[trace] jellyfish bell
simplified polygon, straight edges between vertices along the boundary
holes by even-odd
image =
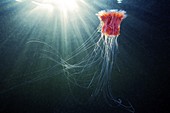
[[[102,26],[101,31],[101,33],[104,35],[109,37],[118,36],[120,35],[120,25],[122,21],[126,16],[126,12],[122,10],[118,11],[119,10],[109,10],[107,11],[103,10],[101,11],[96,14],[98,17],[101,23],[101,28]]]

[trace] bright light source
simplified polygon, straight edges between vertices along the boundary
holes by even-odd
[[[46,9],[51,12],[52,10],[53,12],[53,6],[50,4],[41,3],[34,1],[31,2],[35,4],[36,4],[36,5],[45,9]]]
[[[22,2],[22,0],[15,0],[18,2]]]
[[[74,10],[78,7],[76,1],[77,0],[52,0],[56,2],[54,3],[62,10]]]
[[[70,11],[74,10],[78,8],[78,6],[76,2],[78,0],[34,0],[32,1],[40,4],[49,4],[54,6],[65,12],[66,11]]]
[[[117,0],[118,3],[122,3],[123,0]]]

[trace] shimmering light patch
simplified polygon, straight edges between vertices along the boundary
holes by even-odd
[[[15,0],[18,2],[22,2],[22,0]]]
[[[34,1],[31,2],[34,4],[35,4],[40,7],[46,9],[51,12],[52,12],[54,8],[53,5],[49,4],[41,3]]]
[[[76,1],[77,0],[55,0],[55,2],[59,7],[61,10],[76,10],[74,9],[78,8]]]
[[[77,2],[76,1],[78,0],[34,0],[32,1],[40,4],[50,4],[57,8],[58,8],[63,11],[65,12],[66,11],[72,11],[78,8]]]
[[[123,0],[117,0],[118,3],[122,3]]]

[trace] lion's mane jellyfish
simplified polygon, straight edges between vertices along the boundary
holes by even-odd
[[[109,37],[115,36],[119,36],[120,32],[120,25],[123,19],[126,17],[125,12],[126,11],[121,11],[111,10],[107,12],[105,11],[100,11],[97,15],[101,22],[102,30],[101,29],[102,34],[104,34],[106,36],[111,36]]]
[[[132,105],[128,101],[128,105],[124,104],[121,99],[118,99],[114,97],[112,93],[111,82],[111,76],[114,76],[113,69],[116,63],[116,61],[115,63],[118,48],[118,44],[117,40],[120,34],[120,26],[122,21],[126,16],[126,12],[122,10],[103,10],[95,14],[99,17],[100,23],[98,29],[97,29],[100,34],[100,35],[96,42],[95,42],[93,51],[83,58],[79,63],[71,65],[71,64],[67,62],[74,57],[82,52],[82,48],[87,47],[85,48],[89,48],[92,46],[88,44],[89,40],[88,40],[82,44],[84,45],[80,47],[69,60],[63,60],[63,66],[69,81],[79,86],[80,87],[87,88],[87,89],[93,86],[95,88],[92,92],[89,100],[92,102],[98,97],[102,95],[106,101],[110,106],[112,106],[116,105],[125,109],[131,112],[134,112],[134,109]],[[96,36],[91,36],[91,40],[96,39]],[[86,84],[81,84],[81,82],[87,80],[88,78],[88,82],[83,82]]]

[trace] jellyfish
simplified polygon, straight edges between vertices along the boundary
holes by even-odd
[[[78,87],[87,88],[87,89],[93,86],[95,87],[90,96],[89,101],[94,101],[99,95],[103,95],[104,99],[105,99],[109,106],[113,107],[115,104],[120,107],[124,108],[130,112],[134,113],[135,111],[133,107],[129,101],[127,105],[123,104],[122,100],[121,99],[117,99],[113,96],[112,92],[111,83],[111,77],[113,70],[113,69],[116,65],[116,58],[118,51],[118,38],[120,34],[120,26],[122,21],[126,16],[126,12],[123,10],[103,10],[101,11],[100,11],[96,14],[100,21],[100,22],[99,26],[97,30],[100,34],[97,38],[97,39],[96,43],[93,39],[96,38],[96,35],[92,35],[91,38],[83,43],[83,45],[73,52],[73,55],[66,60],[62,59],[63,69],[65,73],[65,74],[70,82],[78,86]],[[87,47],[84,51],[89,49],[90,48],[94,47],[94,49],[86,55],[84,57],[80,62],[74,64],[70,64],[69,61],[83,52],[83,48]],[[93,40],[94,44],[90,44],[88,43],[92,40]]]

